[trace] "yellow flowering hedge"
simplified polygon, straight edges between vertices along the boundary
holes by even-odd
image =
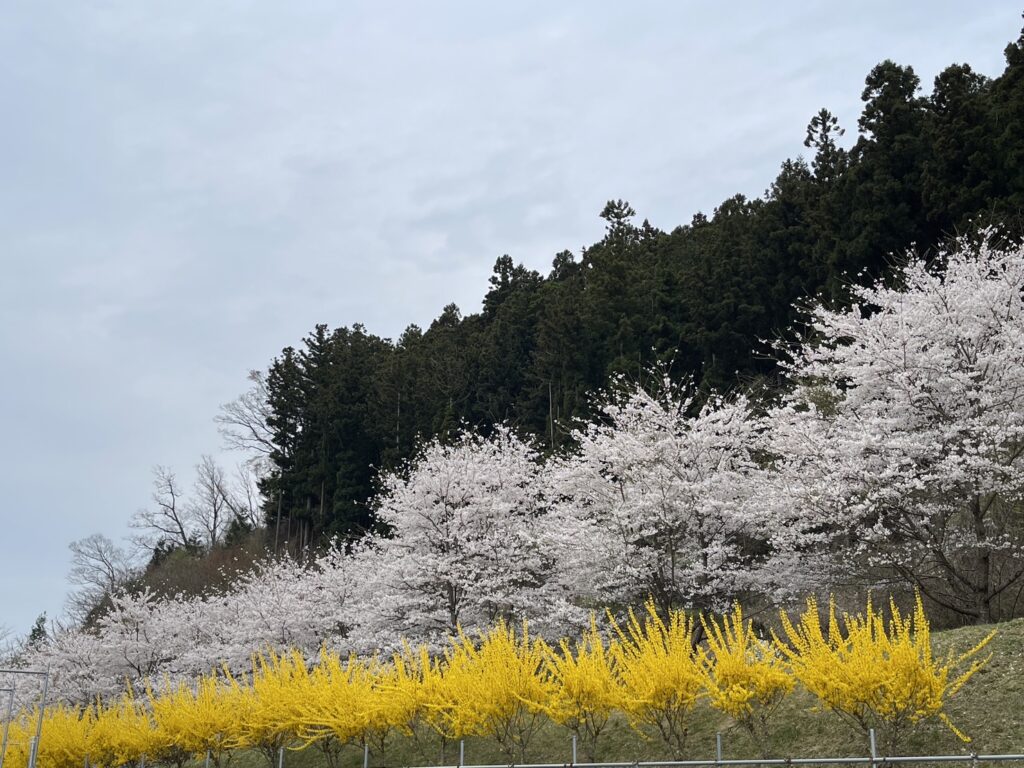
[[[81,707],[58,705],[46,709],[38,763],[40,768],[118,767],[146,761],[177,765],[209,754],[213,765],[224,766],[237,749],[259,749],[272,763],[279,749],[319,748],[332,768],[345,745],[367,746],[381,754],[394,733],[423,744],[432,732],[452,741],[473,735],[493,737],[511,760],[523,761],[529,741],[545,717],[576,733],[588,758],[594,759],[599,738],[613,712],[621,712],[642,735],[659,735],[674,757],[683,757],[693,709],[702,702],[730,717],[760,744],[767,744],[769,719],[780,703],[798,685],[815,696],[821,708],[834,713],[863,733],[874,727],[882,737],[882,748],[890,753],[916,724],[937,719],[966,741],[945,712],[947,703],[989,659],[979,656],[992,634],[962,655],[939,660],[933,655],[929,624],[919,597],[912,611],[904,615],[891,600],[887,616],[869,600],[864,614],[838,616],[832,600],[824,617],[813,599],[796,619],[781,614],[782,635],[760,638],[738,604],[723,617],[692,616],[680,610],[661,617],[652,603],[620,624],[609,616],[609,631],[601,632],[595,619],[579,639],[564,639],[554,647],[531,634],[525,622],[520,628],[501,622],[477,636],[458,635],[442,658],[408,645],[390,659],[342,657],[325,649],[313,660],[296,651],[256,656],[251,674],[240,678],[222,669],[191,683],[150,685],[142,701],[131,696]],[[12,720],[5,768],[26,768],[38,712],[25,710]]]

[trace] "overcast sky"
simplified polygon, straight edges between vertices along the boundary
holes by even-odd
[[[131,513],[148,502],[153,464],[172,465],[186,481],[199,455],[221,450],[212,416],[246,387],[245,375],[321,322],[334,326],[362,322],[373,332],[394,337],[412,321],[425,326],[451,300],[468,312],[478,309],[495,258],[503,253],[545,272],[554,253],[590,244],[602,235],[598,213],[608,198],[625,198],[655,225],[668,230],[736,193],[762,195],[784,158],[800,155],[807,120],[825,105],[854,136],[864,76],[885,57],[914,66],[926,87],[946,64],[965,61],[990,76],[1002,72],[1002,49],[1020,33],[1020,2],[893,2],[831,3],[783,2],[393,3],[7,0],[0,18],[0,157],[0,524],[0,624],[24,633],[39,612],[62,613],[70,542],[96,531],[121,538]]]

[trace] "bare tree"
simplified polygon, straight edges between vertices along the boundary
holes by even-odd
[[[203,455],[199,464],[196,465],[196,477],[192,498],[187,506],[188,517],[203,531],[209,547],[213,548],[220,540],[224,531],[229,523],[234,510],[229,485],[224,471],[210,455]]]
[[[261,496],[259,489],[259,481],[264,462],[260,461],[255,462],[251,461],[237,464],[233,485],[227,499],[231,512],[238,521],[249,529],[254,529],[260,526],[262,521]]]
[[[274,449],[273,433],[268,424],[271,413],[265,376],[260,370],[250,370],[248,378],[252,385],[247,391],[232,401],[221,406],[219,415],[214,418],[227,448],[247,451],[253,453],[257,459],[268,456]]]
[[[0,624],[0,664],[6,667],[10,665],[16,647],[13,641],[13,634],[8,626]]]
[[[72,553],[71,568],[68,575],[68,581],[77,588],[68,596],[68,608],[73,617],[80,621],[108,595],[124,585],[132,577],[134,569],[130,555],[108,538],[98,532],[69,544]]]
[[[158,465],[154,469],[153,492],[152,499],[155,506],[138,510],[130,521],[130,526],[140,532],[135,540],[151,551],[162,544],[178,547],[187,548],[194,544],[195,536],[194,527],[174,473],[170,468]]]

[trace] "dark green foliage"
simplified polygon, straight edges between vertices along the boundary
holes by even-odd
[[[49,639],[49,633],[47,627],[47,622],[46,613],[44,612],[37,617],[30,631],[26,640],[26,647],[29,649],[36,649],[45,645]]]
[[[271,502],[269,523],[277,527],[279,498],[281,517],[288,521],[285,535],[302,544],[322,535],[350,535],[365,531],[373,522],[366,502],[371,494],[374,467],[379,466],[385,447],[372,405],[383,400],[379,385],[383,376],[394,371],[395,348],[388,342],[365,332],[361,326],[331,330],[320,324],[304,340],[301,350],[286,348],[270,367],[267,382],[272,416],[268,425],[273,432],[276,449],[270,456],[277,470],[262,488]]]
[[[926,253],[951,236],[994,221],[1004,222],[1010,235],[1022,232],[1024,201],[1024,36],[1006,48],[1007,71],[993,81],[960,64],[939,73],[930,96],[923,96],[914,69],[885,60],[866,77],[858,137],[845,149],[838,119],[824,108],[811,118],[804,141],[813,157],[786,161],[764,195],[752,200],[738,194],[668,234],[636,220],[636,212],[623,200],[610,201],[599,215],[607,222],[605,236],[580,254],[558,253],[546,278],[504,256],[498,258],[480,312],[464,316],[450,304],[425,331],[411,325],[397,342],[375,337],[359,326],[334,330],[320,324],[296,349],[286,348],[270,367],[267,377],[275,441],[274,474],[266,483],[269,523],[276,528],[280,501],[281,536],[303,543],[328,535],[356,536],[374,524],[369,503],[377,470],[399,466],[420,439],[448,437],[465,425],[485,432],[506,421],[552,451],[565,446],[574,420],[589,416],[587,393],[601,389],[615,373],[637,378],[656,366],[692,380],[704,391],[781,383],[768,343],[790,330],[800,317],[794,306],[819,295],[842,303],[850,283],[889,273],[894,256],[913,248]]]

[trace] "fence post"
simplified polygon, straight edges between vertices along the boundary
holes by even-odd
[[[0,744],[0,768],[2,768],[6,754],[8,739],[10,722],[13,717],[13,713],[15,689],[13,682],[11,687],[6,691],[9,695],[3,723],[3,729],[2,744]]]
[[[577,763],[577,735],[573,733],[572,738],[572,747],[571,758],[572,756],[571,764],[574,765]]]
[[[30,760],[28,768],[36,768],[38,753],[38,749],[43,723],[50,678],[49,675],[49,666],[45,672],[39,713],[36,725],[35,746],[30,755]]]
[[[459,745],[459,760],[458,764],[459,768],[465,765],[464,758],[464,740],[460,740]]]
[[[716,757],[715,761],[716,765],[721,764],[723,757],[723,750],[722,735],[720,732],[716,734]]]
[[[210,768],[211,755],[211,751],[207,749],[205,760],[205,768]]]
[[[278,768],[283,768],[284,762],[284,747],[279,747],[278,756]]]
[[[869,731],[869,736],[871,756],[871,768],[877,768],[877,753],[875,729],[872,727]]]

